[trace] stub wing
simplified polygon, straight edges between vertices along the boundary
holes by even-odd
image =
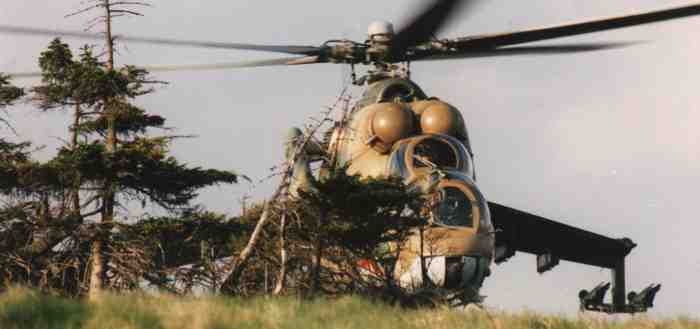
[[[636,245],[629,239],[615,239],[512,208],[489,201],[489,207],[496,230],[496,245],[497,251],[496,262],[504,261],[516,251],[524,252],[536,255],[549,255],[552,260],[560,259],[588,265],[612,269],[616,266],[620,259],[624,259]],[[545,268],[538,267],[538,271],[543,272],[549,269]]]
[[[500,263],[515,255],[516,251],[537,255],[537,271],[541,273],[550,270],[562,260],[610,269],[612,273],[612,283],[601,283],[590,291],[582,290],[579,295],[582,309],[612,313],[625,313],[644,312],[648,308],[653,306],[653,300],[661,285],[652,285],[638,294],[633,292],[626,296],[625,289],[625,258],[636,245],[628,238],[617,239],[608,237],[489,201],[488,205],[496,231],[495,251],[495,262]],[[603,302],[606,293],[612,285],[612,305]],[[629,298],[629,303],[625,302],[625,297]]]

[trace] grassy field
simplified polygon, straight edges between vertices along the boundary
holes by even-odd
[[[179,329],[270,328],[358,328],[365,329],[384,328],[419,329],[462,328],[544,329],[565,328],[569,329],[588,328],[679,328],[700,328],[700,321],[687,318],[664,320],[651,320],[641,317],[621,322],[614,322],[595,317],[566,318],[533,314],[487,314],[481,311],[470,312],[450,310],[404,310],[363,300],[359,298],[344,298],[337,300],[320,300],[312,302],[301,302],[292,298],[243,300],[219,298],[187,299],[166,296],[162,297],[134,296],[109,296],[96,305],[42,295],[35,292],[21,289],[14,289],[0,296],[0,329],[51,329],[92,328],[96,329],[147,328]]]

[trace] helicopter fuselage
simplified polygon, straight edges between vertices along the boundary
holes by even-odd
[[[401,249],[393,275],[401,285],[410,289],[417,289],[425,285],[426,277],[438,288],[462,292],[469,291],[474,297],[488,274],[494,253],[494,230],[486,200],[477,187],[472,152],[464,119],[456,108],[436,98],[430,98],[411,80],[403,78],[387,78],[371,83],[350,114],[347,122],[335,129],[328,147],[335,152],[335,165],[347,168],[348,173],[374,178],[397,176],[425,196],[426,226],[415,231]]]

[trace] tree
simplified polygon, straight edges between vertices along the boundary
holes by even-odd
[[[209,291],[214,291],[220,285],[226,271],[221,261],[242,248],[248,235],[252,232],[252,227],[254,223],[241,218],[229,218],[220,214],[195,209],[176,216],[166,216],[146,218],[131,226],[129,232],[135,237],[128,240],[145,240],[144,249],[150,264],[150,272],[143,277],[150,285],[173,293],[184,294],[193,292],[195,287]]]
[[[28,160],[28,151],[29,143],[22,143],[18,144],[7,141],[4,137],[0,137],[0,190],[5,191],[11,188],[12,184],[10,182],[14,181],[15,177],[12,169],[16,163],[25,162]],[[5,107],[12,105],[18,99],[24,95],[24,90],[10,84],[8,76],[0,74],[0,110],[4,110]],[[7,128],[11,129],[11,126],[7,120],[0,116],[0,123],[5,124]]]
[[[4,110],[4,108],[13,105],[15,101],[25,95],[24,89],[14,86],[10,82],[10,77],[0,73],[0,110]],[[0,137],[0,156],[2,160],[9,159],[17,160],[24,159],[26,154],[22,151],[30,145],[25,143],[21,144],[14,144],[7,141],[4,137]],[[4,124],[7,128],[12,129],[12,127],[6,119],[0,116],[0,124]]]
[[[131,103],[134,98],[152,92],[148,72],[127,65],[115,71],[112,55],[103,63],[88,46],[81,48],[79,58],[74,58],[69,46],[56,39],[41,56],[39,62],[42,72],[42,84],[32,88],[32,98],[42,111],[72,108],[74,121],[69,130],[71,141],[59,149],[55,157],[43,163],[30,160],[29,144],[15,145],[2,143],[3,157],[0,161],[0,175],[7,178],[0,183],[0,195],[19,199],[0,213],[3,225],[12,228],[7,230],[0,228],[0,235],[8,234],[19,238],[3,240],[0,244],[0,257],[9,263],[3,265],[5,283],[20,282],[45,288],[52,288],[71,294],[83,294],[87,282],[91,298],[98,297],[103,287],[136,288],[151,268],[148,239],[133,224],[135,218],[118,219],[117,207],[134,207],[137,200],[142,206],[153,204],[167,211],[173,220],[193,213],[191,203],[200,189],[211,185],[236,183],[239,177],[235,172],[191,167],[169,155],[168,147],[177,136],[153,136],[152,129],[162,129],[165,122],[163,117],[151,114]],[[8,95],[21,95],[21,90],[10,88],[2,77],[3,104],[10,104],[12,99]]]
[[[0,74],[0,109],[11,105],[18,99],[24,95],[24,89],[16,87],[9,83],[10,77]]]
[[[100,224],[92,246],[93,267],[91,271],[91,289],[101,289],[102,284],[93,284],[95,279],[107,284],[108,263],[105,258],[109,256],[111,232],[115,222],[113,209],[109,209],[130,200],[138,201],[145,205],[150,202],[174,213],[188,209],[190,201],[196,197],[198,189],[215,184],[237,182],[238,176],[234,172],[189,167],[168,155],[168,147],[175,137],[169,136],[151,137],[145,134],[152,128],[162,128],[166,120],[162,117],[149,114],[125,100],[151,92],[143,86],[148,82],[146,72],[129,66],[119,72],[112,70],[93,70],[89,66],[82,70],[79,79],[85,79],[85,75],[89,74],[87,80],[91,81],[92,104],[83,98],[84,106],[90,106],[90,110],[83,111],[80,124],[74,128],[87,138],[73,147],[62,148],[53,162],[64,168],[74,168],[88,201],[83,202],[83,207],[88,206],[91,200],[100,215]],[[96,60],[84,60],[91,55],[84,52],[82,62],[96,63]]]
[[[225,287],[225,292],[243,295],[270,293],[271,288],[283,280],[289,281],[283,287],[282,293],[310,296],[321,294],[331,295],[352,293],[375,294],[397,298],[401,291],[394,281],[393,276],[398,251],[410,233],[424,223],[419,214],[422,202],[421,195],[410,190],[398,179],[373,179],[347,174],[344,167],[332,171],[323,179],[315,183],[312,190],[300,192],[299,197],[273,205],[269,222],[264,228],[251,260],[235,285]],[[287,261],[286,277],[276,277],[269,274],[278,272],[283,265],[279,239],[281,234],[285,234]],[[256,222],[262,211],[262,207],[256,207],[238,220],[249,223]],[[284,233],[278,227],[282,219],[288,222]]]

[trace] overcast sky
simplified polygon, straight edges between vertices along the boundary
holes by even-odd
[[[700,92],[700,41],[700,17],[671,22],[565,39],[553,43],[588,41],[649,41],[633,47],[585,54],[478,59],[413,64],[413,77],[430,96],[437,96],[460,108],[468,124],[475,153],[479,185],[488,199],[613,237],[629,237],[640,245],[628,256],[628,288],[637,290],[652,282],[663,283],[653,315],[697,314],[700,309],[700,256],[698,202],[700,179]],[[139,101],[146,109],[164,116],[177,133],[199,135],[196,139],[179,141],[172,149],[178,157],[194,165],[236,170],[259,180],[282,159],[281,137],[290,125],[299,125],[334,101],[343,85],[343,67],[329,64],[303,67],[246,69],[231,71],[165,73],[156,75],[171,84]],[[264,0],[212,1],[158,0],[154,8],[144,10],[146,17],[117,21],[115,33],[219,41],[318,45],[328,39],[347,37],[363,42],[366,25],[379,18],[394,21],[399,27],[421,0],[294,1]],[[495,267],[483,290],[489,306],[515,311],[525,308],[538,311],[574,313],[578,309],[577,292],[610,278],[608,271],[565,262],[543,276],[535,273],[535,256],[520,254],[504,264]],[[545,0],[514,1],[484,0],[474,13],[460,13],[441,35],[446,37],[514,30],[637,12],[691,3],[686,1],[632,0],[609,1]],[[88,17],[62,18],[80,7],[80,1],[4,0],[0,6],[0,23],[58,29],[81,29]],[[132,44],[120,47],[119,64],[186,64],[269,58],[275,54],[152,46]],[[22,105],[11,110],[11,118],[21,137],[48,146],[41,156],[49,156],[66,136],[67,115],[39,114]],[[0,72],[36,70],[36,58],[51,38],[0,35]],[[214,209],[238,214],[238,199],[252,188],[248,184],[207,190],[199,200]],[[258,186],[251,193],[258,200],[270,195],[273,182]],[[83,41],[66,40],[77,49]],[[17,82],[31,85],[31,79]]]

